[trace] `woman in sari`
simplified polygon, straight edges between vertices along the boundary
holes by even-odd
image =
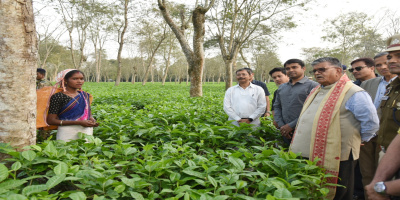
[[[90,107],[90,99],[89,101],[90,94],[83,91],[81,89],[84,82],[84,75],[80,70],[68,69],[59,73],[57,77],[57,83],[55,87],[59,86],[64,89],[62,91],[52,95],[50,99],[47,121],[48,125],[57,125],[58,129],[56,139],[67,141],[78,139],[78,133],[81,132],[89,135],[93,135],[93,127],[97,127],[98,125],[93,117],[92,118]]]

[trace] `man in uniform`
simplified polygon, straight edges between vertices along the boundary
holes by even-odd
[[[371,96],[373,102],[377,110],[379,109],[379,106],[386,90],[386,86],[394,80],[398,75],[390,73],[389,68],[387,64],[387,58],[388,52],[383,52],[378,54],[374,57],[375,67],[381,76],[379,77],[364,81],[360,87],[367,91]],[[376,170],[378,165],[379,153],[380,149],[377,143],[377,136],[368,142],[361,146],[359,163],[360,169],[362,176],[362,185],[366,186],[371,182]],[[378,115],[380,113],[378,110]],[[366,195],[366,199],[368,199]]]
[[[381,156],[385,153],[389,145],[393,142],[398,142],[399,140],[392,141],[398,135],[398,131],[400,126],[400,80],[398,75],[387,87],[384,95],[381,100],[381,103],[379,107],[381,109],[380,126],[378,134],[378,144],[381,148]],[[386,194],[392,189],[390,185],[385,185],[386,181],[390,180],[395,172],[398,171],[398,159],[393,159],[393,157],[398,157],[397,150],[388,156],[384,156],[371,183],[365,187],[366,190],[370,199],[389,199]],[[387,59],[388,66],[390,73],[400,75],[400,34],[390,37],[387,41],[387,47],[386,52],[388,52]],[[398,144],[392,144],[397,147],[398,149]]]
[[[392,142],[389,147],[387,152],[380,162],[374,178],[370,184],[365,187],[368,194],[369,200],[400,200],[400,180],[398,176],[400,168],[400,156],[397,155],[400,151],[400,136],[398,133]],[[393,177],[395,177],[398,179],[393,180]]]
[[[378,143],[381,147],[382,152],[384,153],[391,142],[397,134],[397,132],[400,126],[400,80],[397,76],[387,87],[384,96],[382,97],[380,107],[381,111],[380,128],[378,134]],[[395,35],[389,38],[387,42],[388,46],[386,50],[389,54],[387,56],[389,71],[393,74],[400,75],[400,33],[399,35]]]
[[[46,86],[52,86],[52,84],[48,81],[45,79],[46,74],[46,70],[41,68],[37,68],[36,86],[36,88],[37,90],[42,88]]]

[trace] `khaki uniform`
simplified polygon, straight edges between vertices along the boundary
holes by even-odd
[[[386,149],[397,134],[398,129],[399,131],[400,117],[400,79],[397,78],[391,82],[388,86],[385,94],[380,105],[381,113],[380,124],[380,128],[378,134],[378,145],[382,146]],[[397,120],[397,124],[395,120]]]
[[[42,80],[37,80],[36,83],[36,89],[40,89],[47,86],[52,86],[52,83],[51,82],[44,79]]]

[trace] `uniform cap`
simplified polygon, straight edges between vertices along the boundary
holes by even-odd
[[[388,52],[395,51],[399,51],[400,49],[400,34],[396,34],[398,35],[394,35],[390,37],[387,41],[387,49],[384,51]]]

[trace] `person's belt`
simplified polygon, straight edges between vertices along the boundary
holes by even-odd
[[[386,148],[385,147],[381,145],[380,148],[383,153],[386,153]]]

